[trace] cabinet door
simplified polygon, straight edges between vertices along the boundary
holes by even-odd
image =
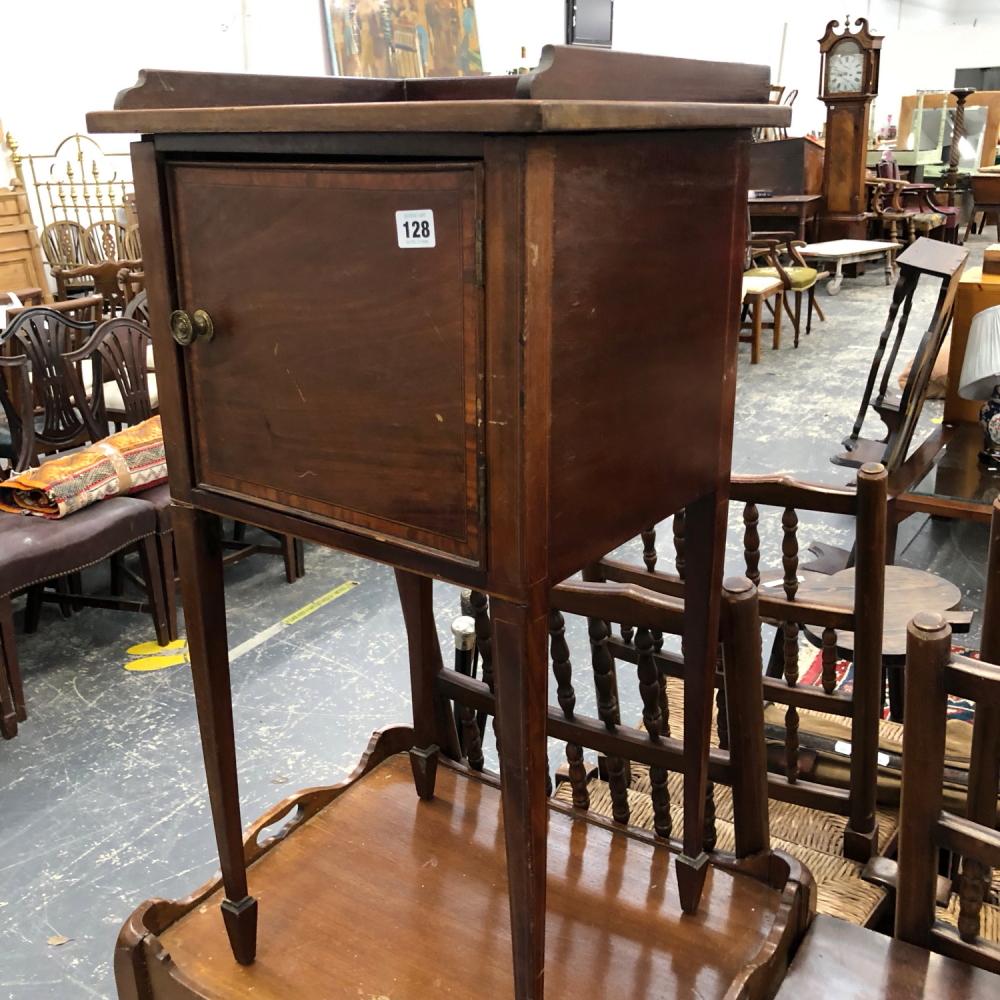
[[[184,163],[169,167],[178,308],[207,311],[215,327],[212,341],[196,340],[183,354],[196,479],[200,486],[288,508],[476,561],[481,550],[480,501],[481,292],[477,264],[481,175],[478,165],[281,165]]]

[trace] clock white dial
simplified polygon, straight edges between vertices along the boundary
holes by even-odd
[[[827,78],[828,82],[827,93],[856,93],[861,91],[862,87],[864,60],[863,52],[849,52],[845,53],[833,52],[829,57]]]

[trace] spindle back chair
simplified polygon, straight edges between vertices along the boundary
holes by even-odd
[[[760,584],[759,506],[782,507],[782,594],[762,588],[757,599],[762,618],[778,625],[783,641],[783,677],[764,677],[762,690],[767,701],[785,706],[783,775],[770,775],[768,793],[772,798],[847,817],[843,846],[844,857],[863,863],[879,852],[879,825],[876,811],[879,725],[882,701],[882,610],[884,598],[886,507],[886,472],[881,466],[869,465],[859,470],[857,490],[799,482],[784,476],[733,476],[730,498],[744,504],[744,553],[747,578]],[[799,570],[798,509],[856,516],[856,586],[853,610],[797,600]],[[850,777],[848,790],[804,780],[800,772],[800,708],[851,719]],[[590,570],[593,578],[638,585],[665,595],[684,598],[683,513],[673,520],[677,573],[658,572],[655,529],[642,533],[645,569],[607,557]],[[799,631],[804,624],[823,628],[822,688],[799,686]],[[837,630],[855,633],[854,685],[850,693],[836,690]],[[627,629],[620,640],[612,639],[609,647],[614,657],[635,663],[638,653]],[[668,670],[677,670],[678,657],[657,649],[658,660]]]
[[[683,811],[672,805],[667,785],[669,772],[685,772],[685,742],[672,736],[666,691],[667,667],[654,653],[655,635],[683,633],[684,603],[631,584],[570,580],[550,590],[549,636],[558,707],[549,706],[547,735],[565,743],[572,803],[578,810],[592,809],[585,749],[606,756],[614,824],[627,827],[633,819],[629,793],[632,761],[649,769],[655,839],[667,847],[679,833],[680,821],[695,823],[706,852],[714,852],[717,838],[713,802],[713,781],[733,786],[733,858],[713,854],[718,863],[745,867],[776,886],[799,866],[789,856],[773,854],[769,837],[761,671],[756,588],[744,577],[725,581],[721,633],[727,697],[732,708],[728,750],[713,750],[710,755],[708,792],[703,801],[690,801],[687,787]],[[461,752],[473,770],[485,768],[480,711],[495,716],[491,626],[486,595],[473,592],[471,602],[483,672],[481,681],[454,670],[440,670],[437,676],[438,696],[455,701],[459,708]],[[609,621],[634,623],[638,690],[643,706],[643,729],[621,723],[618,686],[623,683],[609,649]],[[571,656],[565,633],[565,614],[587,618],[593,681],[597,697],[597,719],[583,714],[578,709]],[[783,859],[771,875],[763,856]]]
[[[898,938],[1000,974],[1000,909],[988,902],[992,868],[1000,868],[1000,834],[997,830],[997,795],[1000,761],[1000,666],[951,653],[951,626],[937,613],[920,613],[909,623],[907,641],[906,725],[904,730],[901,817],[898,857],[898,879],[895,934]],[[976,709],[965,817],[946,811],[943,790],[949,694],[974,702]],[[940,848],[962,860],[948,909],[943,912],[936,905]]]

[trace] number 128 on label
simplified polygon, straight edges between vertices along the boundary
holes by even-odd
[[[409,210],[395,212],[398,247],[403,248],[427,248],[436,246],[434,223],[434,215],[432,210]]]

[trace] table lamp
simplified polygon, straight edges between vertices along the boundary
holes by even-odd
[[[984,448],[979,454],[979,461],[990,471],[1000,471],[1000,306],[994,306],[977,313],[972,320],[959,385],[958,395],[969,400],[985,400],[980,412],[980,423],[984,436]]]

